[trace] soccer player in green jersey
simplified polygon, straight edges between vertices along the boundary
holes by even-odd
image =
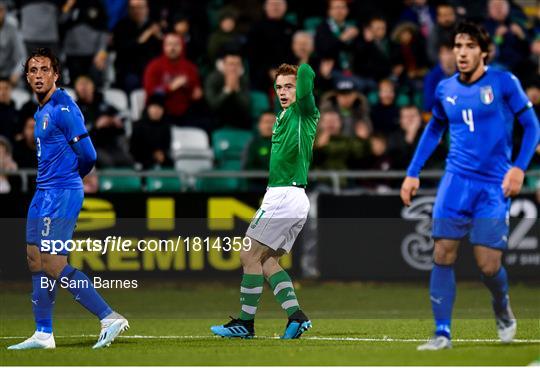
[[[290,251],[307,218],[310,205],[305,192],[309,167],[312,159],[312,151],[317,125],[320,115],[315,103],[313,88],[315,74],[309,65],[303,64],[299,67],[282,63],[276,72],[275,88],[282,110],[273,126],[272,144],[268,187],[261,206],[256,213],[246,233],[252,242],[249,250],[242,250],[240,256],[244,272],[240,289],[240,299],[241,309],[239,317],[224,325],[210,327],[212,331],[218,336],[249,338],[254,336],[254,320],[259,300],[263,290],[264,278],[268,281],[278,302],[287,313],[288,319],[283,339],[299,338],[311,326],[311,322],[301,310],[289,275],[279,265],[279,258]]]

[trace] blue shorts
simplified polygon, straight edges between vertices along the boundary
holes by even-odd
[[[64,242],[71,239],[74,231],[79,213],[81,209],[84,197],[84,193],[82,189],[37,189],[32,200],[28,210],[26,232],[26,244],[38,246],[41,252],[51,253],[51,250],[44,246],[45,243],[51,244],[52,241],[57,240]],[[59,249],[56,254],[67,255],[66,249]],[[46,239],[49,242],[41,242]]]
[[[510,199],[505,197],[502,189],[501,184],[470,179],[447,171],[441,180],[433,211],[433,239],[461,239],[468,234],[471,243],[501,250],[506,249],[508,240]]]

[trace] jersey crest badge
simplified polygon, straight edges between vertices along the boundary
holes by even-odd
[[[481,87],[480,90],[480,97],[483,104],[488,105],[492,103],[494,99],[494,97],[493,90],[491,86],[487,86],[485,87]]]
[[[44,130],[46,129],[48,125],[48,121],[49,115],[47,114],[45,114],[43,118],[42,129]]]

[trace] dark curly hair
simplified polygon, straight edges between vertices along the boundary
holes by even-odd
[[[47,48],[37,48],[29,55],[25,62],[24,67],[24,73],[26,74],[28,73],[29,63],[30,60],[36,57],[44,57],[49,58],[51,62],[51,66],[54,72],[60,75],[60,63],[58,57],[53,53],[51,49]]]

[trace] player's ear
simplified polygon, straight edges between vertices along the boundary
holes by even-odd
[[[54,74],[54,80],[55,84],[57,82],[59,78],[59,75],[56,71]]]
[[[481,55],[482,60],[484,60],[485,64],[487,64],[487,60],[489,53],[487,52],[482,52]]]

